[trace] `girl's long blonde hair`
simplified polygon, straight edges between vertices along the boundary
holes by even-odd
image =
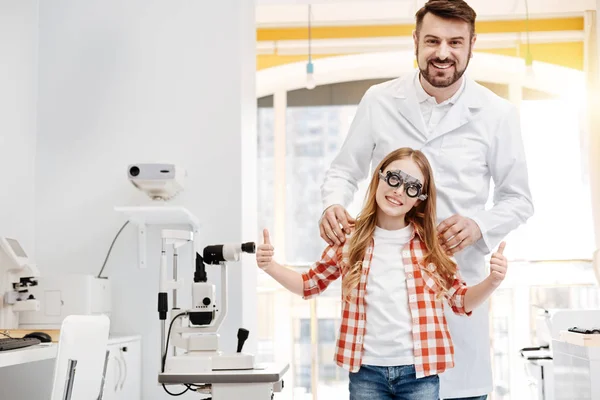
[[[361,279],[362,264],[367,248],[370,244],[375,231],[377,210],[376,193],[380,181],[379,172],[385,170],[389,164],[395,161],[405,159],[411,159],[418,165],[424,177],[422,192],[427,195],[427,199],[420,201],[405,216],[407,223],[413,225],[416,232],[425,243],[426,251],[423,261],[423,267],[432,263],[436,267],[434,271],[430,271],[433,278],[443,291],[448,290],[452,285],[457,270],[457,266],[443,251],[438,240],[436,225],[436,190],[431,167],[427,159],[421,151],[405,148],[399,148],[386,156],[379,164],[374,172],[365,197],[365,202],[362,210],[356,219],[354,232],[349,240],[349,252],[348,259],[342,262],[343,277],[342,284],[342,291],[344,299],[349,302],[352,298],[351,293]]]

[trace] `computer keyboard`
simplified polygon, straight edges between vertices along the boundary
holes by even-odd
[[[40,339],[34,338],[0,338],[0,351],[11,350],[36,345],[41,343]]]
[[[569,328],[568,331],[583,334],[600,334],[600,328],[594,328],[588,329],[584,328],[572,327],[573,328]]]

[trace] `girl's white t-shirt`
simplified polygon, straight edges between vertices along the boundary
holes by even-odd
[[[413,228],[409,224],[406,228],[391,231],[376,227],[374,235],[374,243],[373,254],[366,287],[365,299],[366,305],[366,331],[363,344],[364,350],[362,363],[367,365],[388,366],[410,365],[414,363],[412,329],[412,322],[409,307],[405,272],[401,252],[412,236]]]

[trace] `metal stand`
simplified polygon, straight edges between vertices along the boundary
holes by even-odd
[[[104,366],[103,370],[99,396],[98,396],[97,400],[102,400],[103,396],[104,389],[106,376],[106,373],[109,360],[110,352],[108,349],[106,352]]]
[[[68,359],[68,363],[67,372],[68,370],[67,377],[65,383],[65,388],[63,398],[63,400],[70,400],[72,396],[73,387],[74,383],[74,379],[76,371],[77,360]]]

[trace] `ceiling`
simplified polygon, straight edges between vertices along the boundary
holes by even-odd
[[[308,5],[311,4],[312,24],[316,26],[396,24],[413,22],[415,12],[424,4],[426,0],[322,0],[318,1],[302,0],[255,0],[257,4],[256,9],[256,17],[257,27],[279,27],[306,26],[308,18]],[[476,12],[478,20],[520,19],[525,18],[527,6],[530,18],[540,18],[574,16],[581,16],[585,10],[596,10],[600,5],[600,0],[467,0]]]

